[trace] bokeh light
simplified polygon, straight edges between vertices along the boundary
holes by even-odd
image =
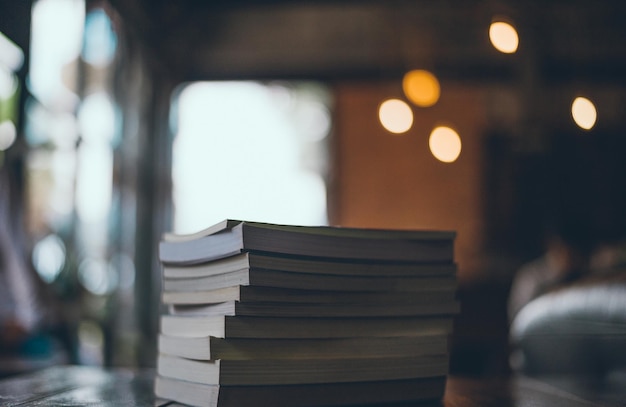
[[[90,11],[85,17],[84,40],[82,54],[83,59],[88,63],[98,67],[104,67],[110,63],[114,57],[117,45],[117,36],[113,29],[111,20],[103,9],[97,8]]]
[[[571,108],[571,112],[573,119],[578,126],[583,129],[588,130],[594,127],[597,119],[597,111],[595,105],[589,99],[582,97],[576,97],[573,102]]]
[[[12,146],[15,141],[17,137],[17,132],[16,128],[14,124],[11,120],[6,120],[0,123],[0,151],[6,150]]]
[[[439,126],[432,131],[429,140],[429,148],[434,157],[443,162],[448,163],[456,161],[460,154],[461,150],[461,141],[460,137],[456,131],[449,127],[443,126]]]
[[[24,60],[24,54],[21,48],[18,46],[10,39],[1,32],[0,33],[0,53],[2,64],[9,70],[14,71],[18,71],[22,67]]]
[[[116,117],[115,106],[108,94],[101,91],[93,93],[86,97],[79,107],[78,114],[78,123],[82,136],[85,141],[102,142],[110,142],[115,135]]]
[[[380,104],[379,110],[379,119],[383,127],[390,132],[398,134],[407,132],[411,127],[413,123],[413,114],[409,105],[404,101],[397,99],[389,99]]]
[[[404,75],[403,80],[403,90],[407,98],[416,105],[422,107],[429,107],[433,105],[439,100],[440,94],[440,85],[438,80],[431,72],[424,70],[411,70]]]
[[[5,68],[0,64],[0,101],[7,100],[13,96],[17,90],[18,86],[18,82],[16,76],[10,71]]]
[[[517,51],[519,44],[519,38],[516,30],[510,23],[499,21],[491,23],[489,30],[489,37],[492,44],[498,51],[509,54]]]
[[[100,259],[89,258],[82,261],[78,269],[78,280],[85,289],[95,295],[103,295],[111,293],[117,288],[119,281],[119,277],[116,270],[111,267],[108,263]]]
[[[57,278],[64,266],[66,261],[66,249],[64,243],[58,235],[51,234],[38,241],[34,247],[32,257],[33,264],[35,269],[44,282],[51,283]]]

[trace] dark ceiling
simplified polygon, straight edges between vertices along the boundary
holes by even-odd
[[[182,79],[295,78],[349,79],[354,78],[380,78],[394,76],[414,66],[435,68],[440,76],[490,81],[510,79],[531,65],[542,81],[584,80],[598,82],[624,81],[626,73],[626,2],[618,1],[459,1],[397,0],[375,1],[324,1],[232,0],[227,2],[190,0],[108,0],[120,16],[129,34],[146,46],[157,60]],[[498,16],[510,18],[520,33],[520,51],[513,56],[500,54],[489,45],[487,33],[489,23]]]
[[[321,0],[314,1],[282,0],[88,0],[91,5],[107,5],[114,9],[126,34],[146,49],[156,63],[181,80],[264,78],[373,79],[397,76],[411,67],[427,67],[435,70],[443,77],[473,80],[498,81],[518,78],[521,70],[532,70],[540,82],[590,81],[596,83],[626,83],[626,2],[615,0],[492,1],[372,0]],[[0,29],[26,50],[28,46],[31,1],[0,0]],[[519,30],[521,47],[516,55],[501,55],[490,46],[487,36],[488,24],[499,15],[509,18]]]

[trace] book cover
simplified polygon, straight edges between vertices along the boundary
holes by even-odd
[[[233,226],[205,236],[187,239],[161,240],[159,248],[159,260],[166,264],[195,264],[237,255],[245,251],[272,253],[328,258],[439,262],[452,262],[455,233],[451,231],[424,231],[363,229],[322,226],[293,226],[241,221]]]

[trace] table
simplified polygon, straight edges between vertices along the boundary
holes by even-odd
[[[109,370],[96,367],[76,366],[60,366],[6,379],[0,381],[0,406],[94,406],[105,407],[109,406],[124,407],[173,407],[179,404],[155,399],[152,389],[154,370],[145,370],[135,371],[124,369]],[[522,377],[499,379],[477,379],[450,377],[447,384],[445,400],[429,405],[450,407],[589,407],[626,405],[617,400],[601,401],[586,400],[570,392],[545,383]]]

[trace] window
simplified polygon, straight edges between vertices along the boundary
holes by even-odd
[[[318,225],[327,224],[325,178],[327,158],[327,141],[331,123],[329,108],[329,92],[321,84],[311,83],[202,82],[182,86],[175,99],[173,113],[176,117],[173,163],[174,232],[191,233],[227,218],[277,223]]]

